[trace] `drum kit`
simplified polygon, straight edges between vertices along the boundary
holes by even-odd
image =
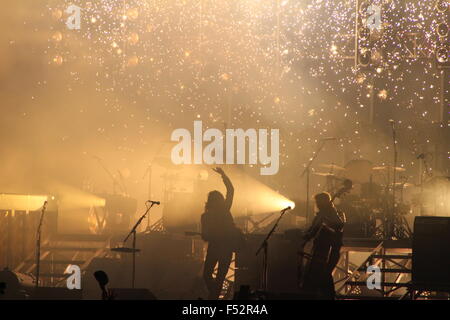
[[[321,172],[313,171],[314,175],[326,178],[326,190],[333,194],[346,178],[353,182],[353,190],[336,204],[337,209],[346,213],[347,223],[344,233],[346,237],[363,238],[378,238],[382,239],[395,238],[410,238],[411,232],[405,218],[406,213],[410,212],[410,207],[403,202],[403,191],[413,185],[404,181],[393,183],[392,179],[393,173],[399,174],[407,170],[401,167],[385,166],[374,166],[370,160],[357,159],[349,161],[344,168],[334,164],[324,164],[318,165],[325,170]],[[397,195],[394,206],[394,191]]]

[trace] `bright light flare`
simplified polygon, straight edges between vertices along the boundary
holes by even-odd
[[[58,205],[60,209],[77,209],[95,207],[104,207],[106,203],[105,199],[90,193],[71,186],[70,186],[56,182],[50,182],[51,187],[58,196],[59,201]]]
[[[243,179],[236,178],[232,173],[230,177],[235,187],[235,198],[232,209],[233,215],[238,216],[244,214],[248,211],[250,211],[254,214],[262,214],[272,212],[277,212],[290,206],[292,210],[295,206],[295,203],[291,200],[277,192],[277,191],[257,180],[248,176]]]
[[[45,201],[47,201],[48,197],[44,195],[29,195],[7,194],[0,194],[0,209],[7,210],[30,211],[35,211],[41,209]]]

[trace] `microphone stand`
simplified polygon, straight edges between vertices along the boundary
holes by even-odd
[[[398,158],[398,154],[396,140],[396,134],[395,125],[393,121],[391,122],[392,128],[393,145],[394,157],[393,180],[392,201],[392,205],[391,220],[389,224],[388,233],[388,238],[392,237],[394,232],[393,233],[395,226],[395,219],[396,207],[395,203],[396,197],[396,171]]]
[[[306,173],[306,220],[308,223],[309,219],[309,208],[310,188],[310,169],[313,162],[324,147],[327,140],[322,140],[313,156],[308,163],[304,170],[300,176],[301,179]]]
[[[35,287],[37,288],[39,287],[40,269],[41,241],[42,229],[43,221],[47,204],[46,200],[43,205],[39,223],[37,231],[36,246],[36,277],[35,282],[36,280]]]
[[[147,168],[143,176],[142,180],[144,180],[148,175],[148,199],[151,199],[152,197],[151,187],[152,185],[152,163],[150,163]],[[149,231],[150,229],[150,216],[148,216],[147,221],[147,225],[145,231]]]
[[[265,292],[267,291],[268,269],[268,241],[272,235],[275,231],[280,221],[286,212],[286,211],[291,209],[291,207],[288,207],[282,210],[281,210],[279,218],[276,221],[274,225],[270,231],[267,235],[259,248],[256,253],[257,257],[261,250],[263,250],[263,272],[261,282],[261,289]]]
[[[133,235],[132,252],[132,287],[134,290],[135,286],[135,281],[136,261],[136,231],[138,227],[146,216],[155,203],[151,201],[151,204],[147,209],[143,215],[141,216],[124,240],[123,243],[125,243],[131,235]]]

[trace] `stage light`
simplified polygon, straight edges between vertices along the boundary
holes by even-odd
[[[283,200],[279,203],[282,205],[283,209],[289,207],[292,209],[296,208],[295,207],[295,202],[291,201],[286,199],[287,200]]]
[[[129,58],[128,61],[127,65],[128,67],[132,67],[136,66],[139,62],[139,58],[137,56],[133,56]]]
[[[63,61],[63,59],[60,55],[56,55],[52,60],[53,63],[58,66],[62,65]]]
[[[235,200],[233,206],[233,213],[237,216],[244,214],[248,209],[255,214],[261,214],[273,212],[277,212],[289,206],[293,209],[295,207],[295,203],[275,190],[255,179],[249,176],[242,177],[238,179],[233,176],[230,177],[235,187]]]
[[[447,24],[445,23],[440,23],[437,27],[437,32],[440,37],[446,37],[448,35],[449,29]]]
[[[85,208],[96,207],[104,207],[106,203],[105,199],[92,194],[88,193],[78,190],[72,189],[74,190],[72,194],[68,196],[65,191],[61,197],[60,203],[62,208],[67,209]]]
[[[368,16],[368,10],[371,5],[371,3],[369,1],[365,0],[361,2],[359,8],[359,13],[362,18],[363,16],[363,18]]]
[[[63,14],[62,10],[58,9],[53,9],[52,12],[52,18],[56,20],[60,20],[62,18]]]
[[[128,8],[126,15],[129,19],[134,20],[138,18],[139,16],[139,12],[137,8],[130,8],[129,10]]]
[[[258,190],[259,188],[255,189],[258,191],[255,195],[255,201],[252,205],[254,213],[276,212],[288,207],[295,208],[295,203],[277,192],[271,189],[266,186],[260,186],[265,189]]]
[[[199,175],[200,176],[198,176],[200,180],[204,181],[208,180],[209,174],[207,170],[200,170]]]
[[[449,51],[448,40],[447,38],[449,34],[448,19],[448,1],[444,0],[436,1],[435,9],[439,12],[438,17],[437,25],[435,30],[436,34],[435,53],[435,57],[437,64],[438,68],[449,68]]]
[[[448,0],[439,0],[437,1],[436,2],[436,8],[439,12],[443,13],[448,10]]]
[[[363,67],[367,67],[369,64],[371,60],[371,51],[368,49],[362,48],[364,49],[361,49],[359,57],[359,62]]]
[[[128,38],[128,42],[132,45],[133,45],[137,44],[139,40],[139,36],[138,34],[133,32],[133,33],[130,34]]]
[[[375,49],[372,56],[372,60],[377,63],[381,63],[380,62],[382,58],[382,54],[379,50]]]
[[[436,51],[436,58],[439,63],[443,64],[448,62],[449,60],[448,54],[449,54],[448,46],[440,46]]]
[[[370,29],[366,27],[361,27],[359,30],[359,35],[361,40],[367,40],[370,36]]]
[[[382,100],[388,99],[387,98],[388,94],[387,90],[383,89],[384,90],[380,90],[378,94],[378,97]]]
[[[56,42],[60,42],[61,41],[63,37],[61,32],[58,31],[56,32],[52,35],[52,40]]]
[[[356,78],[356,82],[359,84],[365,83],[364,82],[366,79],[366,75],[364,73],[360,72],[358,72]]]
[[[337,51],[337,46],[333,44],[331,47],[331,53],[335,55],[335,54],[339,53]]]

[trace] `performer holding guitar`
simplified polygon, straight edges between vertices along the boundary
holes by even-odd
[[[303,289],[320,299],[335,299],[335,292],[332,274],[340,258],[340,250],[343,244],[343,230],[346,219],[345,214],[337,210],[333,204],[333,200],[352,188],[352,181],[346,180],[343,188],[339,190],[337,194],[331,197],[330,194],[325,192],[315,195],[315,199],[318,211],[310,227],[304,237],[305,243],[313,239],[313,248],[310,262],[305,271]]]

